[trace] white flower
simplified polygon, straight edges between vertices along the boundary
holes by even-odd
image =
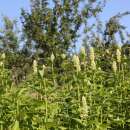
[[[86,54],[85,47],[81,47],[80,51],[81,55],[85,56]]]
[[[109,54],[110,53],[109,49],[106,49],[106,53]]]
[[[115,74],[117,70],[117,65],[116,61],[113,61],[112,68],[114,72]]]
[[[40,76],[43,77],[45,70],[46,66],[44,64],[42,70],[39,71]]]
[[[67,57],[65,56],[67,55],[63,54],[61,55],[62,59],[65,59]]]
[[[94,50],[91,46],[90,51],[90,59],[91,67],[94,71],[96,68],[95,58],[94,51]]]
[[[36,75],[37,72],[37,61],[35,59],[33,62],[33,70]]]
[[[75,67],[76,67],[77,72],[81,71],[80,62],[79,57],[75,55],[74,55],[72,59],[73,62]]]
[[[87,104],[86,99],[83,95],[82,97],[82,102],[81,115],[82,118],[88,117],[88,113],[89,111],[88,110],[89,108]]]
[[[72,60],[75,65],[76,63],[76,62],[77,58],[76,60],[77,56],[75,55],[73,55]]]
[[[43,69],[44,71],[46,67],[43,63]]]
[[[94,52],[94,50],[91,46],[90,51],[90,61],[94,61],[95,57]]]
[[[2,67],[4,65],[3,62],[0,62],[0,66]]]
[[[101,68],[99,66],[98,70],[101,71]]]
[[[116,54],[118,64],[119,63],[121,62],[121,53],[119,49],[117,49]]]
[[[52,52],[51,57],[51,61],[53,64],[55,57],[53,53]]]

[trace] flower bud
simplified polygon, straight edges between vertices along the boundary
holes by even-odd
[[[53,64],[55,57],[53,53],[52,52],[51,57],[51,61]]]
[[[80,51],[81,55],[85,56],[86,54],[85,47],[81,47]]]
[[[99,67],[98,70],[101,71],[101,67]]]
[[[4,64],[1,60],[0,65],[0,67],[3,67]]]
[[[88,117],[88,108],[89,108],[87,104],[86,99],[83,95],[82,98],[82,107],[81,111],[82,109],[81,113],[81,117],[84,118]]]
[[[116,54],[118,64],[119,63],[121,62],[121,53],[119,49],[117,49]]]
[[[94,54],[94,50],[91,46],[90,51],[90,61],[94,61],[95,57]]]
[[[36,75],[37,72],[37,61],[35,59],[33,62],[33,70]]]
[[[77,61],[77,56],[75,55],[73,55],[72,60],[74,64],[74,66],[77,62],[76,59]]]
[[[115,74],[117,71],[117,65],[116,61],[113,61],[112,68]]]
[[[43,69],[44,71],[46,67],[43,63]]]
[[[65,56],[67,55],[63,54],[61,55],[62,59],[65,59],[67,57]]]
[[[42,70],[39,71],[40,76],[43,77],[45,70],[46,66],[44,64]]]
[[[75,67],[76,67],[77,72],[81,71],[80,62],[79,57],[75,55],[74,55],[72,59],[73,62]]]
[[[110,54],[110,52],[107,48],[106,50],[106,53],[109,54]]]

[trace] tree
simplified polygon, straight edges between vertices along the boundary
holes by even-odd
[[[110,19],[106,24],[106,28],[104,32],[104,38],[106,47],[107,46],[111,45],[111,43],[115,42],[116,38],[115,34],[116,36],[117,32],[119,34],[119,38],[120,38],[122,43],[125,43],[125,40],[123,32],[126,28],[124,27],[126,26],[121,25],[120,21],[119,21],[122,17],[130,14],[130,12],[126,12],[122,13],[119,13],[116,15],[110,18]]]
[[[36,53],[35,54],[43,58],[50,56],[52,52],[56,55],[60,55],[62,53],[66,53],[70,48],[75,46],[75,42],[76,42],[79,36],[80,27],[87,23],[87,22],[91,17],[95,17],[98,13],[102,11],[102,6],[101,6],[104,1],[102,3],[101,1],[97,2],[97,0],[91,0],[87,1],[83,0],[52,0],[54,1],[46,0],[31,0],[31,11],[29,12],[22,10],[22,17],[21,17],[23,25],[23,31],[26,38],[30,41],[31,41],[31,45],[35,46],[34,49]]]
[[[16,22],[15,20],[11,20],[6,16],[4,16],[3,19],[4,26],[1,30],[0,35],[0,40],[1,44],[0,47],[3,51],[7,53],[12,52],[16,52],[18,50],[19,44],[19,39],[17,33],[18,35],[17,25],[16,27]]]
[[[21,47],[23,43],[21,45],[21,36],[15,20],[12,20],[5,16],[3,18],[3,25],[4,25],[2,29],[1,28],[0,37],[0,47],[1,53],[5,53],[6,57],[5,63],[5,67],[11,70],[12,74],[12,77],[13,81],[18,83],[19,82],[24,78],[22,77],[26,77],[27,73],[28,72],[30,71],[30,67],[32,60],[33,59],[29,58],[30,54],[28,50],[26,53],[24,46],[23,48]]]

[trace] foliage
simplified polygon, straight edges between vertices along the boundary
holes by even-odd
[[[122,55],[117,57],[122,59],[121,60],[117,60],[116,50],[112,52],[115,57],[111,58],[110,61],[111,67],[114,60],[117,64],[117,69],[115,72],[112,67],[108,70],[103,70],[100,68],[101,58],[96,59],[96,54],[92,50],[88,55],[84,53],[82,48],[82,52],[78,54],[76,59],[72,61],[72,57],[70,58],[64,57],[62,65],[64,71],[59,72],[53,65],[54,60],[56,60],[56,57],[50,57],[50,65],[42,66],[38,65],[35,60],[33,68],[35,73],[31,73],[26,80],[17,87],[10,81],[9,70],[5,70],[3,65],[0,71],[1,80],[0,85],[2,90],[0,94],[0,112],[0,123],[1,129],[10,129],[12,130],[17,129],[44,130],[52,130],[50,129],[59,130],[70,129],[81,130],[125,130],[130,128],[129,113],[129,107],[130,103],[129,99],[130,91],[129,85],[130,83],[129,78],[130,74],[128,70],[129,70],[129,59],[124,59]],[[91,60],[95,62],[96,68],[92,67]],[[77,69],[77,65],[81,67],[81,69]]]
[[[29,12],[22,10],[22,17],[21,17],[23,25],[23,30],[25,38],[29,41],[31,46],[34,46],[34,50],[36,50],[36,55],[38,55],[38,57],[42,57],[42,58],[50,56],[52,52],[58,55],[59,54],[66,53],[71,47],[75,46],[75,42],[76,42],[79,36],[79,32],[81,27],[82,26],[87,23],[87,22],[90,18],[95,17],[98,13],[102,11],[102,3],[104,3],[104,0],[103,2],[95,0],[96,1],[88,1],[88,2],[84,0],[81,1],[77,0],[71,0],[67,1],[67,0],[62,1],[58,0],[49,1],[45,0],[32,0],[31,3],[31,11]]]
[[[30,12],[23,10],[21,16],[23,26],[22,35],[20,35],[15,25],[15,21],[11,20],[7,17],[4,17],[4,27],[1,31],[0,36],[0,42],[2,43],[0,46],[1,51],[0,56],[0,130],[126,130],[130,130],[130,86],[130,51],[128,41],[125,41],[122,35],[125,27],[120,24],[119,19],[123,16],[129,14],[129,12],[121,13],[111,18],[106,24],[105,29],[102,26],[98,18],[98,15],[102,10],[106,1],[94,0],[79,0],[61,0],[63,1],[57,0],[49,1],[45,0],[31,0],[31,8]],[[81,27],[84,27],[85,38],[84,45],[78,53],[71,52],[76,42],[80,36]],[[116,34],[119,33],[123,45],[121,47],[116,40]],[[88,23],[91,18],[96,18],[96,23],[89,26]],[[50,2],[53,4],[50,7]]]
[[[16,21],[15,20],[11,20],[6,16],[3,17],[3,21],[4,27],[1,29],[0,34],[0,40],[1,44],[0,46],[1,50],[7,53],[8,52],[16,52],[18,48],[19,45],[17,44],[19,43],[18,39],[19,41],[18,37],[18,33],[19,33],[18,29],[16,25]]]

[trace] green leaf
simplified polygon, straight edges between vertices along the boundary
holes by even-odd
[[[15,125],[13,125],[11,130],[20,130],[19,123],[20,122],[16,120],[14,124]]]

